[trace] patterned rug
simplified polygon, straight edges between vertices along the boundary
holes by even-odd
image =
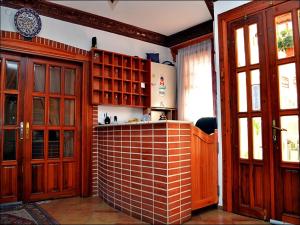
[[[56,225],[60,224],[53,218],[43,209],[41,207],[34,203],[28,203],[26,204],[1,205],[0,203],[0,224],[10,224],[15,225],[19,224],[30,225],[41,224],[46,225],[51,224]]]

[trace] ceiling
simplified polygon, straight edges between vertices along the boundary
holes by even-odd
[[[196,25],[212,19],[211,15],[206,5],[205,1],[183,1],[134,1],[114,0],[113,3],[109,0],[95,1],[87,1],[83,0],[79,1],[60,1],[51,1],[51,2],[94,14],[105,17],[142,28],[168,36]]]

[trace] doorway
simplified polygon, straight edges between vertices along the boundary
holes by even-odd
[[[289,1],[229,22],[227,26],[228,38],[228,49],[233,50],[228,53],[230,92],[230,108],[232,155],[232,204],[233,212],[262,219],[267,219],[271,218],[296,224],[300,222],[300,158],[299,143],[300,67],[299,43],[300,37],[300,6],[298,1]]]
[[[0,57],[1,61],[0,80],[0,170],[1,177],[0,182],[0,203],[19,201],[32,201],[71,196],[77,196],[80,192],[80,145],[81,141],[80,126],[81,119],[80,115],[81,97],[80,77],[81,71],[80,66],[68,62],[44,58],[38,58],[26,56],[21,56],[3,53]]]

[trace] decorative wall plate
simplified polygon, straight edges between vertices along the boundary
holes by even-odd
[[[40,32],[42,24],[41,21],[40,17],[37,12],[29,8],[22,8],[18,10],[15,15],[14,20],[15,25],[19,33],[23,36],[28,38],[32,38],[34,37]]]

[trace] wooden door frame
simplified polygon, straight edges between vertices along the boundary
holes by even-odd
[[[232,137],[232,127],[233,123],[231,113],[230,100],[231,88],[229,60],[228,53],[228,41],[227,27],[229,22],[258,12],[282,3],[287,0],[269,1],[264,1],[254,0],[254,1],[233,9],[218,16],[219,42],[220,80],[221,111],[222,141],[222,157],[223,191],[223,206],[224,210],[231,212],[233,208],[233,180],[232,176],[233,172],[233,157],[232,153],[233,145],[231,135]],[[274,176],[272,168],[274,168],[274,162],[273,157],[270,157],[270,189],[271,203],[270,214],[271,218],[275,218],[275,211]],[[268,57],[268,53],[266,51],[266,57]]]
[[[92,118],[92,107],[89,103],[89,88],[90,84],[89,73],[90,53],[87,51],[57,42],[48,39],[37,37],[34,38],[30,41],[25,41],[18,33],[14,32],[1,31],[1,39],[0,46],[2,51],[18,54],[25,54],[37,57],[46,57],[52,59],[66,60],[70,62],[74,62],[79,63],[82,71],[81,84],[81,114],[82,116],[80,125],[81,139],[81,145],[80,168],[81,172],[80,189],[80,194],[83,198],[89,196],[91,192],[91,152]]]

